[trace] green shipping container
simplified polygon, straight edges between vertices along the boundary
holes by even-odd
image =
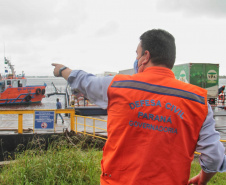
[[[189,63],[185,64],[175,65],[172,69],[175,75],[176,79],[180,80],[181,81],[195,85],[196,85],[205,89],[208,91],[207,98],[216,98],[218,97],[219,79],[219,64],[205,63]]]

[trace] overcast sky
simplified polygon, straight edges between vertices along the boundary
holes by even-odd
[[[176,41],[177,53],[176,64],[189,63],[220,63],[220,75],[226,75],[226,0],[0,0],[0,72],[4,72],[4,44],[5,46],[5,56],[15,65],[16,73],[19,74],[24,71],[26,75],[52,75],[53,71],[52,62],[61,63],[73,69],[81,69],[94,74],[102,73],[105,71],[117,72],[121,70],[132,68],[136,57],[136,48],[139,42],[139,38],[142,33],[150,29],[159,28],[167,30],[174,35]]]

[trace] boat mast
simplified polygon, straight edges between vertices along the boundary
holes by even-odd
[[[14,67],[9,60],[5,57],[4,56],[5,64],[9,64],[8,65],[12,73],[13,77],[15,76],[15,72]]]
[[[14,65],[11,64],[10,60],[5,57],[5,42],[4,45],[4,63],[7,64],[10,69],[12,74],[8,74],[9,75],[7,76],[12,75],[14,78],[16,76],[14,68]],[[6,73],[6,71],[4,72]],[[8,73],[8,70],[7,72]]]

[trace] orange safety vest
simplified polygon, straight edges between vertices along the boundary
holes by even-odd
[[[103,150],[103,158],[101,162],[101,167],[102,171],[101,178],[101,185],[111,184],[116,185],[183,185],[187,184],[189,178],[191,162],[192,162],[201,127],[204,122],[208,112],[207,101],[207,91],[199,87],[176,80],[174,74],[170,69],[161,67],[149,67],[142,72],[131,76],[127,75],[116,75],[108,88],[108,122],[107,126],[108,134],[108,139]]]

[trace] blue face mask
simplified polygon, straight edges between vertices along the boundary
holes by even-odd
[[[138,73],[138,60],[136,59],[134,63],[134,70],[135,74]]]

